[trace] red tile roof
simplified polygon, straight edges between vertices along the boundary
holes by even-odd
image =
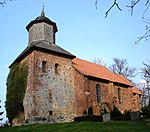
[[[116,74],[119,78],[120,76],[120,78],[131,86],[133,86],[133,84],[126,78],[122,75]]]
[[[117,75],[112,72],[105,67],[100,65],[95,64],[91,62],[88,62],[88,61],[77,58],[76,58],[72,60],[72,65],[73,67],[84,75],[98,78],[108,80],[112,82],[115,82],[123,84],[130,86],[133,86],[130,83],[121,78]]]
[[[125,81],[129,83],[130,83],[130,84],[132,87],[132,92],[138,94],[142,95],[142,93],[139,89],[134,86],[133,85],[132,83],[123,76],[121,75],[117,75],[119,76]]]
[[[137,88],[133,86],[132,88],[132,92],[137,94],[142,95],[143,93]]]

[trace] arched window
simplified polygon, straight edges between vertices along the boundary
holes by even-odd
[[[121,97],[120,88],[118,88],[118,99],[120,104],[121,104],[121,100],[122,102]]]
[[[96,92],[97,102],[100,103],[101,101],[101,89],[99,84],[96,84]]]

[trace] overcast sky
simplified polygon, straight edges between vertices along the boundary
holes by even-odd
[[[102,1],[103,0],[98,0],[98,9],[96,9],[94,4],[95,0],[45,0],[45,12],[46,16],[56,23],[58,28],[58,32],[56,34],[56,44],[70,52],[80,58],[90,61],[94,58],[98,58],[99,57],[105,59],[109,66],[112,62],[112,58],[116,57],[121,58],[127,59],[130,66],[137,67],[139,70],[142,65],[142,62],[148,62],[150,54],[150,42],[141,42],[137,45],[134,44],[136,38],[144,33],[145,24],[141,18],[144,11],[144,6],[140,6],[144,3],[139,3],[135,8],[133,15],[131,17],[129,10],[125,5],[130,4],[130,0],[126,1],[118,0],[121,7],[123,11],[120,12],[116,7],[112,9],[107,18],[105,18],[105,13],[107,9],[111,6],[113,0]],[[9,70],[8,67],[21,52],[27,47],[28,41],[28,33],[25,28],[28,23],[33,20],[41,14],[42,6],[42,0],[15,0],[12,2],[8,2],[4,7],[0,7],[0,47],[0,71],[1,75],[0,80],[0,98],[2,101],[1,105],[2,105],[4,110],[4,105],[6,94],[6,81]],[[136,82],[140,82],[140,74],[135,80]]]

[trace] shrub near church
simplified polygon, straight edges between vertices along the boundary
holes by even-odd
[[[21,64],[17,63],[15,64],[11,67],[10,72],[7,79],[7,89],[6,102],[6,106],[7,116],[10,122],[11,124],[13,119],[13,118],[17,117],[20,113],[24,112],[23,101],[24,97],[27,84],[28,67],[26,63]]]

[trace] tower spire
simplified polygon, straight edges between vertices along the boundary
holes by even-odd
[[[43,4],[42,8],[41,17],[45,17],[44,6],[44,0],[43,0]]]

